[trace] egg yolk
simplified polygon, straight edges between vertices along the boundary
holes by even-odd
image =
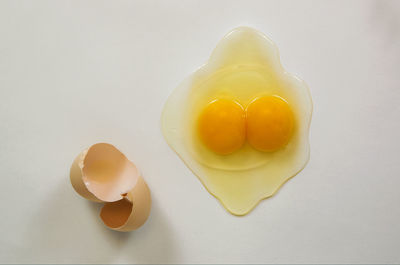
[[[206,146],[217,154],[226,155],[231,153],[241,148],[245,141],[246,135],[246,115],[242,106],[235,101],[224,99],[217,99],[208,104],[201,114],[198,121],[198,130],[200,138]]]
[[[247,139],[250,145],[254,148],[261,151],[274,151],[286,145],[288,142],[292,134],[294,124],[294,120],[292,112],[286,101],[277,96],[266,96],[257,98],[250,103],[247,108]]]

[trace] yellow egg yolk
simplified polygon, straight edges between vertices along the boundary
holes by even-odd
[[[247,108],[247,139],[250,145],[254,148],[261,151],[274,151],[286,145],[291,137],[294,125],[294,120],[292,112],[287,102],[278,96],[265,96],[257,98],[250,103]]]
[[[198,121],[198,130],[200,138],[206,146],[217,154],[226,155],[231,153],[241,148],[245,141],[246,133],[246,115],[242,106],[235,101],[224,99],[217,99],[208,104],[201,114]]]

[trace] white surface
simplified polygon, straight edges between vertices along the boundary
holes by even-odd
[[[400,1],[109,1],[0,1],[0,8],[0,236],[0,262],[7,262],[198,263],[214,262],[283,263],[297,262],[399,263],[400,227],[400,165],[399,161],[400,103]],[[217,42],[226,32],[239,25],[253,26],[267,34],[280,48],[282,63],[287,70],[300,76],[309,84],[314,102],[314,113],[311,128],[311,159],[306,169],[285,185],[276,196],[263,202],[247,216],[240,218],[230,215],[206,190],[165,142],[161,134],[159,121],[162,107],[168,95],[186,76],[206,61]],[[150,219],[140,230],[125,234],[107,230],[98,218],[99,206],[85,201],[75,193],[69,183],[69,167],[73,159],[81,150],[98,141],[112,142],[138,165],[152,190],[154,203]]]

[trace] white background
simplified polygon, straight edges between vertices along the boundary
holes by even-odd
[[[0,1],[0,262],[178,263],[239,262],[256,263],[342,263],[400,263],[400,140],[400,1],[95,1]],[[188,75],[205,62],[218,41],[230,30],[241,25],[251,26],[267,34],[279,47],[284,68],[304,79],[309,85],[314,102],[314,111],[311,128],[311,159],[306,168],[282,188],[275,197],[262,202],[246,217],[231,216],[207,191],[165,142],[160,131],[160,116],[163,105],[171,91]],[[151,189],[154,203],[149,221],[140,229],[131,233],[119,233],[106,229],[98,217],[100,206],[86,201],[74,192],[69,182],[69,166],[78,153],[92,144],[103,141],[113,143],[138,165]]]

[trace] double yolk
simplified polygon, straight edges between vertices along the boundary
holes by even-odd
[[[269,152],[280,149],[288,143],[293,132],[294,122],[293,114],[287,102],[278,96],[265,96],[254,99],[245,109],[237,102],[233,100],[223,99],[217,99],[209,103],[200,115],[198,122],[198,132],[202,141],[209,149],[218,154],[227,155],[232,153],[241,148],[247,139],[248,143],[254,148],[260,151]]]

